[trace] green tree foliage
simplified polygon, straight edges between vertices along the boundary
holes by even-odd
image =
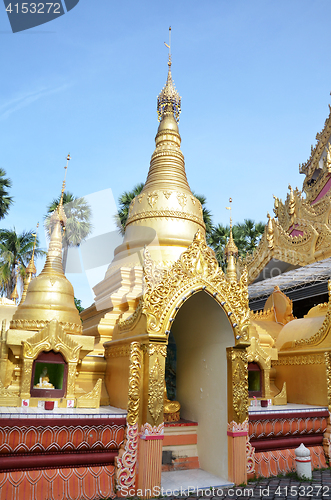
[[[118,200],[119,205],[119,209],[116,215],[117,224],[122,235],[124,235],[125,227],[128,216],[129,208],[131,202],[136,196],[140,194],[144,186],[144,183],[140,183],[135,185],[131,191],[126,191],[122,193]]]
[[[81,304],[81,300],[76,298],[75,296],[74,299],[75,305],[79,313],[81,313],[84,309]]]
[[[67,218],[66,227],[63,237],[63,267],[65,271],[68,249],[71,246],[79,246],[87,237],[91,233],[92,229],[91,219],[92,215],[91,208],[84,198],[76,198],[71,192],[64,192],[63,197],[63,206],[65,214]],[[59,197],[53,200],[51,204],[47,207],[47,213],[45,217],[45,226],[49,234],[52,229],[50,226],[50,214],[59,206],[61,195]]]
[[[5,229],[0,229],[0,288],[3,295],[9,299],[13,291],[16,281],[16,274],[18,279],[22,284],[25,274],[25,269],[31,259],[35,237],[33,231],[25,231],[21,234],[17,234],[15,228],[11,230]],[[37,257],[45,254],[45,252],[39,248],[39,243],[37,238],[36,242],[35,255]]]
[[[264,232],[265,226],[262,222],[257,223],[250,219],[245,219],[243,223],[238,223],[233,226],[233,235],[234,241],[238,249],[239,256],[244,257],[251,252],[257,247]],[[230,232],[230,227],[218,224],[214,227],[208,242],[208,243],[215,252],[218,261],[223,269],[223,271],[226,267],[226,262],[224,256],[224,250],[228,240]]]
[[[3,219],[8,212],[10,207],[11,206],[13,202],[13,198],[9,196],[9,192],[8,191],[11,187],[11,180],[5,177],[6,176],[6,172],[1,168],[0,169],[0,219]]]

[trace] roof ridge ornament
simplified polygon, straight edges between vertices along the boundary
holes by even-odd
[[[179,118],[181,111],[181,98],[175,86],[173,79],[172,80],[171,67],[172,63],[171,58],[171,27],[169,27],[169,44],[164,42],[165,46],[169,49],[168,62],[168,73],[167,80],[165,85],[161,91],[157,99],[157,109],[158,117],[159,121],[162,121],[163,117],[168,114],[173,114],[177,123],[179,122]]]

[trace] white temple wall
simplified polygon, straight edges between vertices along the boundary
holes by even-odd
[[[181,308],[176,318],[172,328],[177,347],[177,399],[181,405],[181,418],[198,421],[198,455],[201,468],[220,477],[227,479],[228,475],[227,411],[227,370],[226,347],[234,346],[234,339],[233,332],[226,315],[218,303],[205,292],[200,292],[189,299]]]

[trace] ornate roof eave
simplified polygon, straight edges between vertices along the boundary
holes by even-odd
[[[321,259],[327,257],[326,252],[328,248],[331,256],[331,228],[323,224],[319,227],[321,234],[311,223],[301,220],[297,221],[298,225],[303,231],[303,235],[291,237],[275,219],[271,219],[272,228],[273,230],[270,235],[270,226],[267,224],[259,244],[255,251],[244,259],[239,259],[239,266],[242,271],[246,265],[248,273],[248,284],[252,284],[270,261],[274,258],[292,265],[304,266],[313,262],[316,260],[316,253],[319,249],[317,240],[323,236],[325,251],[321,255]]]
[[[328,145],[329,139],[331,135],[331,107],[329,104],[329,116],[326,118],[322,132],[316,134],[316,138],[317,142],[315,146],[311,145],[311,154],[308,160],[304,163],[299,165],[299,172],[305,174],[306,176],[303,183],[303,190],[307,195],[307,200],[310,200],[312,198],[311,194],[311,190],[315,188],[316,185],[310,186],[310,182],[316,169],[320,167],[320,159]],[[330,174],[330,151],[328,157],[328,161],[324,163],[323,170],[325,170],[324,174]]]
[[[328,140],[331,134],[331,107],[329,104],[329,115],[326,119],[323,128],[321,132],[316,134],[316,138],[317,144],[311,146],[311,155],[305,163],[299,165],[299,172],[304,174],[309,177],[310,173],[314,170],[313,167],[316,166],[316,162],[318,161],[328,142]]]

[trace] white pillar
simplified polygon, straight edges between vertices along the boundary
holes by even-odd
[[[309,449],[305,447],[303,443],[301,443],[301,445],[295,450],[296,460],[295,458],[297,475],[301,478],[303,477],[307,479],[311,479],[312,477],[311,460],[310,450]]]

